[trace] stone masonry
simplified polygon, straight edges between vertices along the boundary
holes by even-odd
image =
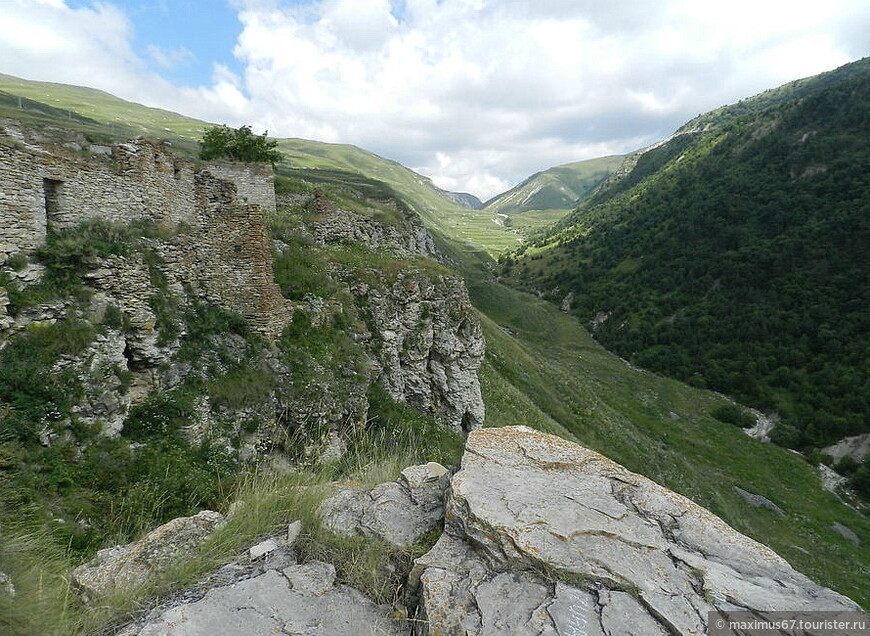
[[[273,174],[270,166],[218,163],[196,169],[193,163],[170,155],[162,143],[138,139],[113,147],[107,155],[87,156],[57,146],[33,143],[17,131],[0,128],[0,265],[17,252],[31,252],[43,243],[49,230],[70,227],[90,217],[128,223],[139,218],[184,228],[187,240],[175,246],[175,272],[211,303],[242,314],[255,329],[270,337],[278,336],[288,314],[288,307],[272,277],[271,247],[263,215],[275,211]]]
[[[214,177],[233,182],[236,186],[239,198],[242,202],[259,206],[265,214],[274,212],[276,208],[276,199],[272,167],[267,164],[253,164],[234,162],[209,163],[207,169]]]

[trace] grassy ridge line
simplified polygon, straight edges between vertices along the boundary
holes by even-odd
[[[110,134],[114,125],[122,135],[128,127],[143,135],[159,139],[164,138],[176,141],[196,142],[207,125],[205,122],[170,111],[146,106],[121,99],[101,90],[64,84],[27,80],[0,73],[0,90],[38,102],[44,103],[61,110],[69,111],[105,124]],[[62,119],[57,125],[64,125]]]

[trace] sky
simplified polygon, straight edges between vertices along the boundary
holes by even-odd
[[[662,139],[696,115],[799,78],[825,71],[870,54],[870,2],[864,0],[342,0],[0,0],[0,72],[25,78],[95,87],[132,101],[231,126],[250,125],[259,133],[357,145],[429,176],[441,188],[475,194],[484,201],[538,171],[564,163],[635,150]]]

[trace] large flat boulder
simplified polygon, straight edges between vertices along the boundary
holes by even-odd
[[[586,448],[524,427],[476,430],[469,434],[461,470],[453,477],[446,507],[446,531],[433,550],[416,561],[409,585],[416,589],[420,605],[417,634],[503,634],[507,635],[632,634],[702,635],[707,632],[708,612],[715,610],[857,610],[852,600],[812,582],[767,547],[735,531],[711,512]]]

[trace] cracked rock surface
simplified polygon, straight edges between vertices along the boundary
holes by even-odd
[[[269,570],[259,576],[209,590],[199,601],[174,607],[166,611],[155,621],[143,627],[137,634],[141,636],[245,636],[259,634],[305,636],[395,636],[408,632],[392,619],[388,609],[374,604],[355,589],[344,585],[334,585],[335,568],[327,563],[314,561],[301,565],[294,565],[281,570]]]
[[[75,569],[72,574],[72,586],[85,600],[94,601],[119,589],[136,587],[147,582],[152,574],[168,567],[180,558],[202,545],[216,529],[224,523],[224,517],[217,512],[205,510],[193,516],[177,518],[157,528],[134,543],[100,550],[92,561]]]
[[[768,548],[735,531],[711,512],[594,452],[561,439],[523,427],[476,430],[469,435],[460,471],[453,477],[447,503],[445,533],[430,552],[417,560],[409,583],[419,600],[417,634],[460,635],[525,635],[572,636],[582,634],[703,635],[709,610],[846,610],[859,608],[851,600],[811,581]]]

